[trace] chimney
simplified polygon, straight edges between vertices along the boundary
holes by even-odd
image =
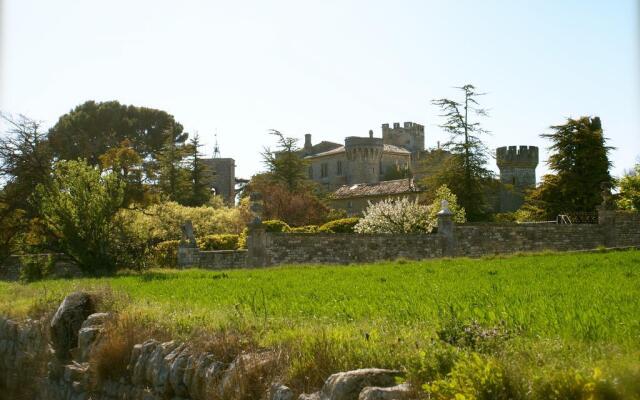
[[[311,139],[311,134],[305,134],[305,138],[304,149],[306,150],[310,150],[312,146]]]
[[[369,138],[373,138],[373,130],[369,130]]]

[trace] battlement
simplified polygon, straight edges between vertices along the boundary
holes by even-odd
[[[496,149],[496,160],[499,168],[511,167],[528,168],[534,168],[538,165],[539,157],[538,146],[504,146]]]
[[[404,122],[402,127],[399,122],[394,122],[393,124],[393,128],[390,128],[390,124],[386,123],[382,124],[382,129],[384,134],[385,131],[400,130],[413,130],[420,131],[424,132],[424,126],[417,123],[411,122]]]
[[[383,147],[383,138],[376,138],[371,136],[367,137],[359,137],[351,136],[345,138],[345,148],[356,147]]]

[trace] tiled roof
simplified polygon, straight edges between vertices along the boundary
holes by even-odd
[[[415,193],[420,191],[415,185],[412,178],[403,179],[384,181],[378,183],[366,184],[343,185],[331,194],[331,198],[336,199],[344,199],[349,198],[388,195],[394,195],[408,193]]]
[[[384,144],[383,152],[388,153],[394,153],[405,154],[409,155],[410,153],[409,151],[403,148],[393,145]],[[306,158],[310,158],[315,157],[324,156],[342,153],[346,150],[344,146],[340,146],[333,149],[321,153],[313,154],[306,156]]]

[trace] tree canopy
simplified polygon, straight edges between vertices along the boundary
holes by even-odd
[[[58,121],[48,132],[48,139],[54,154],[58,159],[73,160],[84,158],[90,165],[98,165],[100,156],[126,139],[130,141],[133,148],[142,158],[153,157],[163,146],[168,138],[176,144],[184,143],[188,135],[183,130],[182,125],[176,122],[173,116],[163,111],[155,109],[121,104],[116,101],[99,102],[87,101],[60,117]]]
[[[602,191],[613,188],[615,183],[609,172],[611,164],[607,156],[612,147],[606,146],[606,140],[604,136],[600,118],[583,116],[577,119],[568,118],[566,124],[550,126],[552,132],[540,135],[553,143],[549,148],[551,154],[547,163],[549,167],[556,174],[550,174],[543,177],[541,185],[528,194],[523,207],[546,219],[555,219],[558,214],[595,211],[597,206],[602,203]]]

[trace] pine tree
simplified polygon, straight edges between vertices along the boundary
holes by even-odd
[[[552,152],[547,163],[549,167],[555,174],[544,176],[541,185],[527,196],[524,208],[534,206],[543,211],[545,218],[553,219],[560,214],[595,211],[597,206],[602,203],[602,187],[610,188],[614,187],[614,181],[609,172],[611,164],[607,156],[612,147],[606,146],[606,140],[604,136],[600,117],[584,117],[576,119],[569,118],[564,125],[551,126],[552,133],[542,134],[541,137],[551,140],[552,144],[549,148]]]
[[[207,165],[203,162],[201,153],[199,152],[199,148],[202,147],[198,134],[195,134],[187,147],[188,151],[190,182],[190,193],[186,203],[192,206],[199,206],[208,202],[211,196],[212,179],[212,175]]]
[[[480,136],[489,133],[477,122],[471,122],[470,113],[482,117],[487,116],[486,110],[480,107],[477,98],[484,93],[478,93],[473,85],[468,84],[457,88],[463,92],[464,96],[463,101],[459,102],[445,98],[434,100],[433,104],[441,108],[445,122],[440,126],[450,135],[449,139],[442,147],[452,155],[446,161],[446,168],[441,168],[426,179],[425,183],[433,189],[445,184],[456,194],[461,205],[466,209],[468,218],[472,220],[480,219],[486,212],[484,189],[484,181],[492,175],[486,167],[488,156],[488,150],[482,141]]]
[[[181,146],[176,144],[171,135],[167,135],[165,142],[161,150],[157,154],[157,183],[162,193],[171,200],[184,203],[185,199],[185,194],[189,193],[188,171],[183,167],[183,161],[186,155],[186,146]]]

